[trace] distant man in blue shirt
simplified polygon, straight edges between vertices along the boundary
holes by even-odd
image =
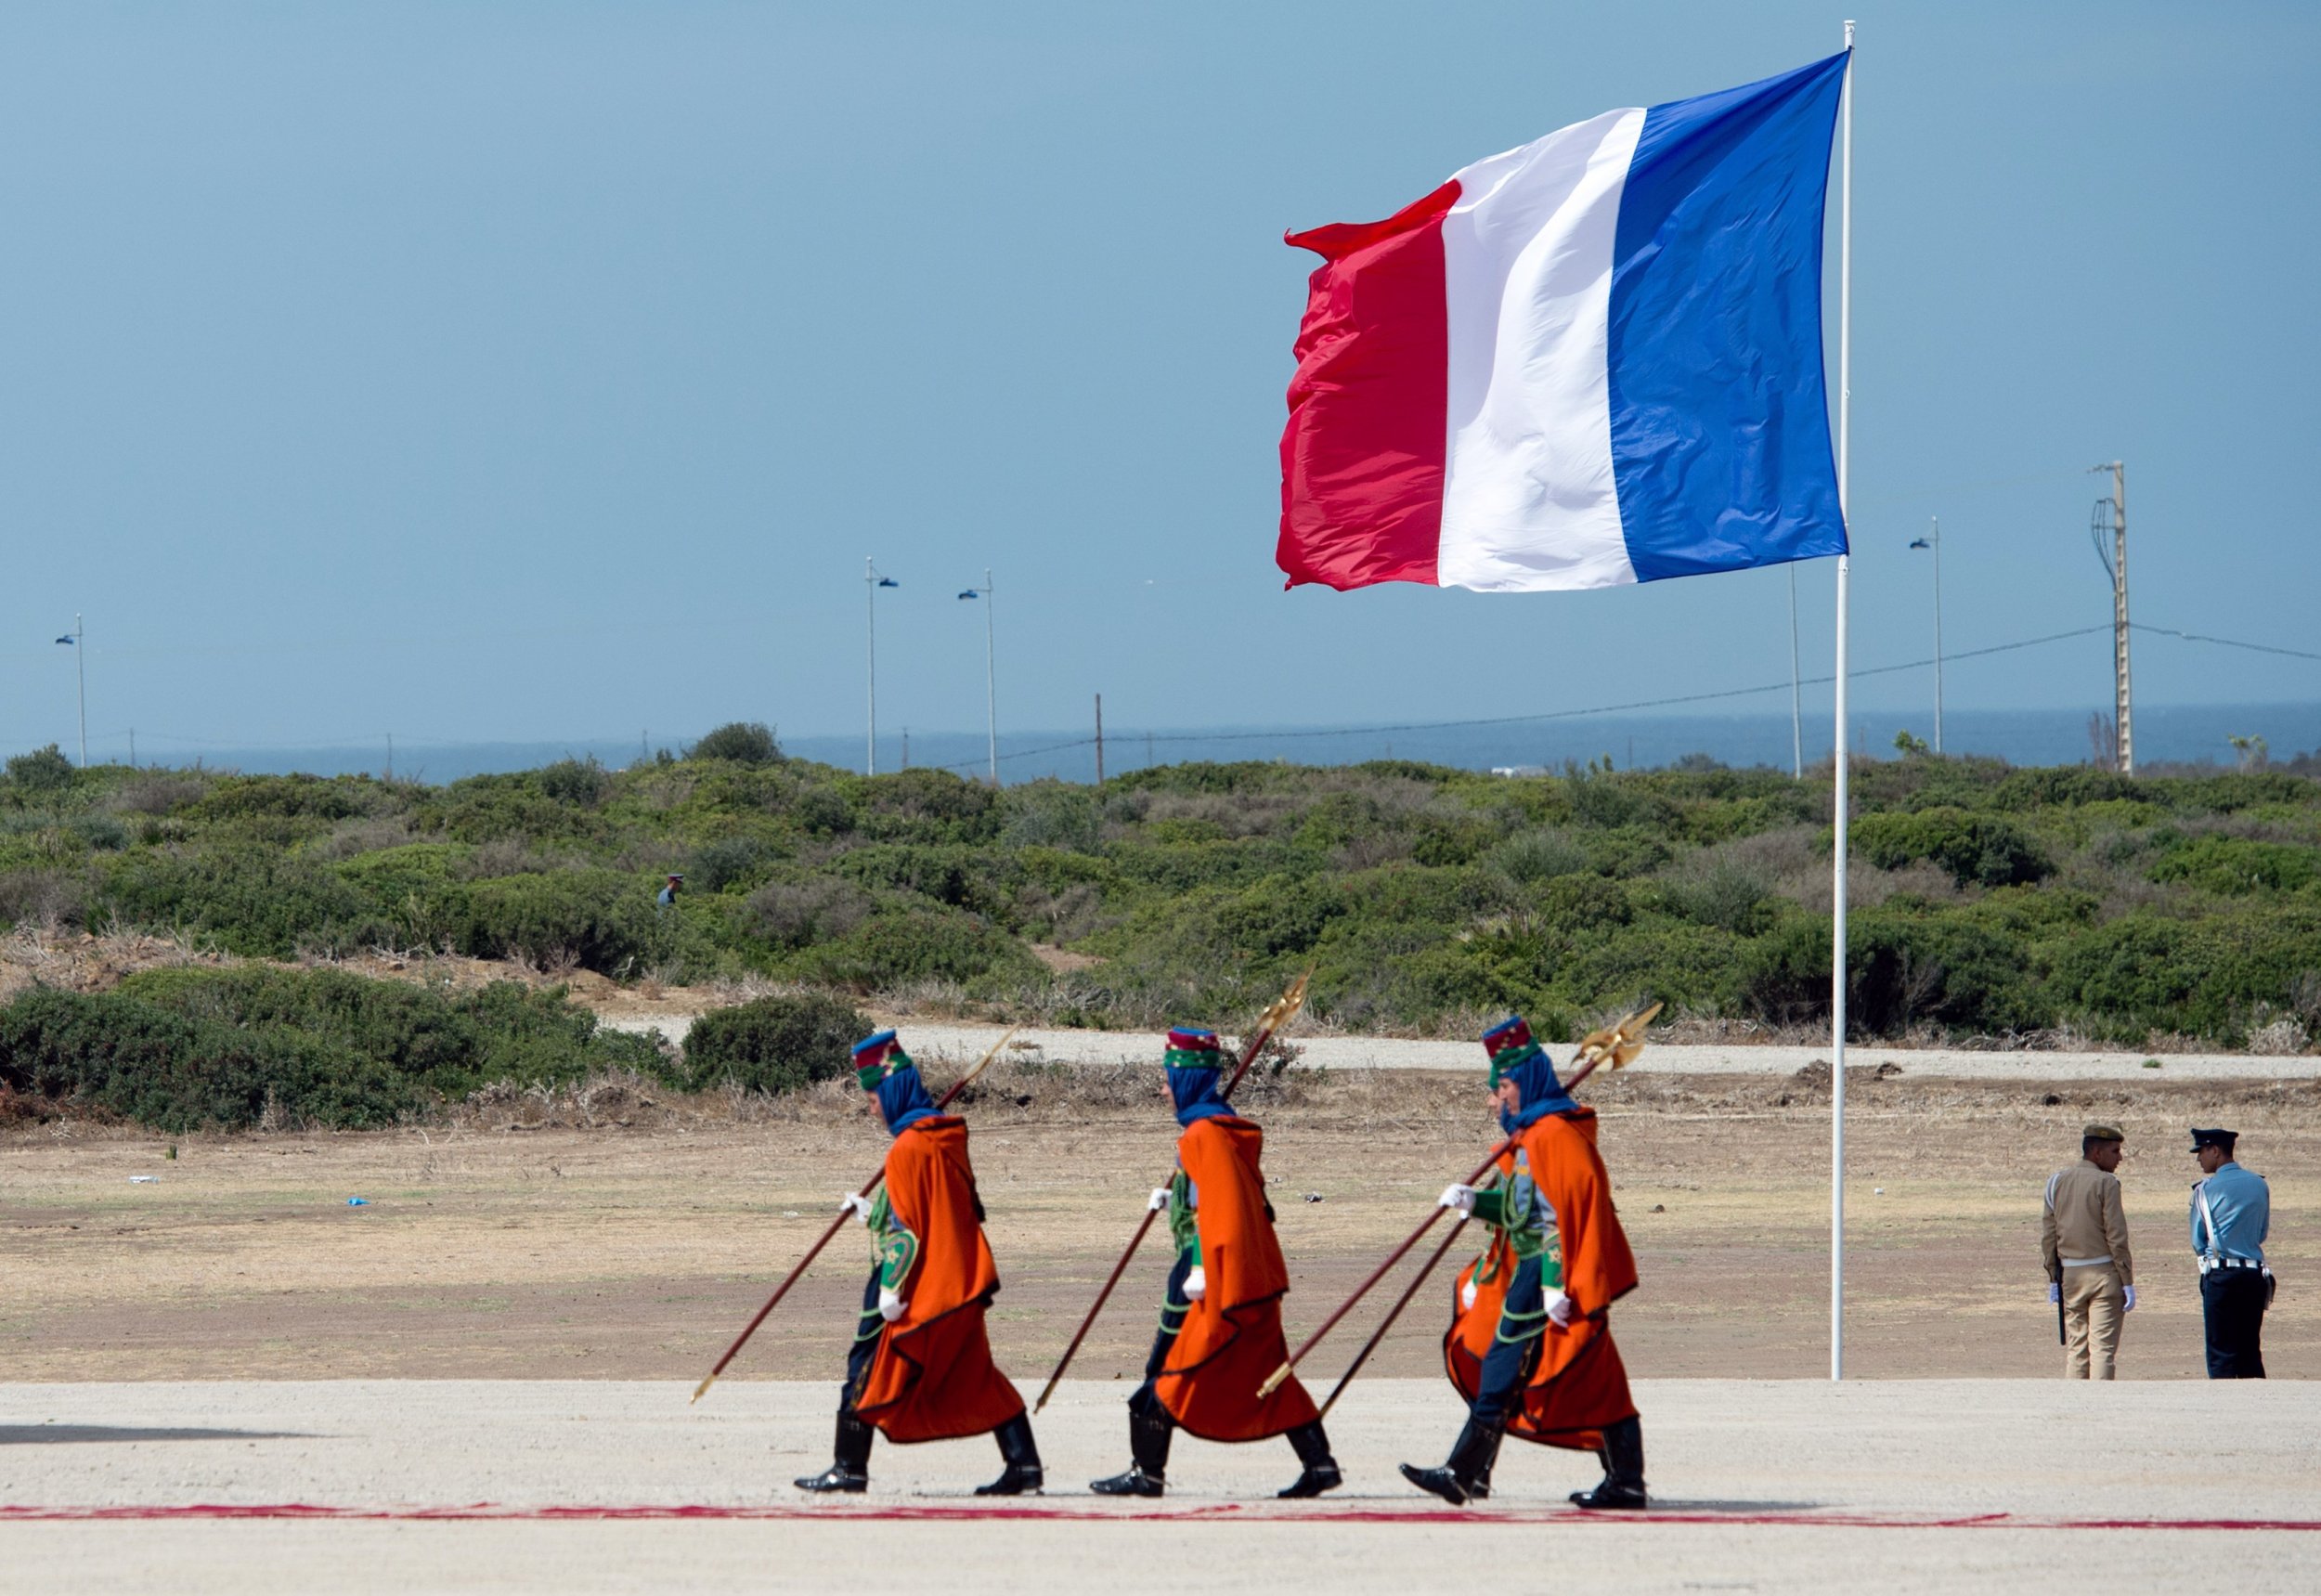
[[[667,876],[666,884],[656,896],[656,911],[665,911],[672,907],[682,891],[683,874],[673,873]]]
[[[2236,1131],[2195,1128],[2191,1131],[2193,1149],[2206,1178],[2194,1185],[2190,1212],[2191,1240],[2199,1261],[2208,1368],[2211,1379],[2264,1379],[2260,1343],[2262,1321],[2271,1297],[2272,1278],[2263,1265],[2263,1244],[2269,1231],[2269,1189],[2264,1180],[2235,1162]]]

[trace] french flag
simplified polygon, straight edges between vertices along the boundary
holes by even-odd
[[[1311,278],[1282,444],[1283,509],[1277,560],[1290,581],[1346,589],[1395,580],[1498,591],[1597,588],[1846,553],[1848,548],[1830,435],[1820,318],[1823,215],[1832,139],[1849,57],[1845,54],[1723,94],[1609,112],[1460,170],[1438,189],[1381,223],[1334,225],[1287,237],[1325,260]]]

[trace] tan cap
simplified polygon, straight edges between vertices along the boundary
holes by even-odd
[[[2123,1134],[2118,1127],[2103,1124],[2090,1124],[2083,1127],[2082,1140],[2124,1141]]]

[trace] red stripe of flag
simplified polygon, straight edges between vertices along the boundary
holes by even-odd
[[[1316,581],[1340,590],[1394,580],[1434,585],[1446,467],[1448,344],[1442,220],[1461,193],[1455,179],[1385,221],[1369,224],[1337,224],[1286,237],[1287,243],[1320,253],[1326,262],[1309,279],[1309,299],[1295,348],[1299,367],[1289,389],[1290,418],[1281,441],[1283,507],[1277,559],[1292,586]]]

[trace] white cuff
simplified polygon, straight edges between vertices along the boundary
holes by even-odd
[[[1570,1295],[1559,1291],[1547,1299],[1545,1306],[1549,1319],[1560,1328],[1568,1328],[1574,1316],[1574,1304]]]
[[[1199,1301],[1205,1296],[1206,1283],[1205,1271],[1202,1266],[1195,1265],[1188,1273],[1183,1287],[1186,1298],[1191,1301]]]

